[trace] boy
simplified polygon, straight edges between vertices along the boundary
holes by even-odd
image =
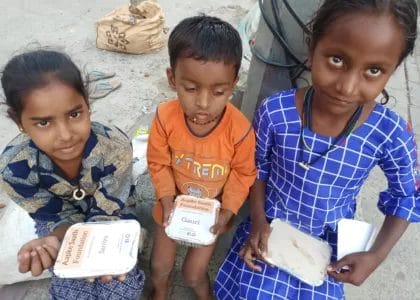
[[[153,215],[156,224],[151,262],[151,275],[153,287],[152,299],[166,299],[169,282],[169,276],[173,266],[176,254],[176,243],[166,235],[164,228],[167,224],[177,194],[187,194],[199,197],[218,198],[221,202],[221,208],[216,225],[212,227],[212,232],[218,234],[226,231],[233,216],[239,210],[247,196],[256,176],[254,157],[255,145],[255,136],[250,123],[241,112],[228,102],[237,81],[242,55],[242,47],[239,34],[231,25],[217,18],[206,16],[196,16],[184,20],[175,27],[169,38],[168,44],[171,67],[167,69],[167,75],[170,86],[177,92],[177,99],[161,104],[158,108],[152,124],[147,153],[149,171],[156,193],[157,201],[154,208]],[[194,289],[198,299],[209,299],[211,296],[207,271],[208,264],[214,251],[216,243],[212,245],[199,248],[189,248],[183,264],[183,275],[185,283]]]

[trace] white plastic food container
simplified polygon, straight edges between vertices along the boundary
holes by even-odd
[[[65,278],[78,278],[91,277],[105,275],[118,275],[127,273],[134,267],[137,261],[138,246],[140,235],[140,224],[134,220],[120,220],[116,221],[81,223],[74,224],[67,230],[57,257],[54,267],[54,272],[58,277]]]
[[[216,222],[220,206],[220,202],[215,199],[204,198],[199,198],[187,195],[179,195],[175,200],[174,207],[169,220],[169,224],[165,229],[166,234],[172,239],[176,240],[178,243],[194,247],[208,246],[216,241],[216,235],[209,231],[210,229]]]
[[[332,251],[331,246],[325,241],[312,236],[301,231],[289,224],[278,219],[274,219],[271,224],[272,231],[268,240],[268,248],[267,255],[264,259],[270,264],[278,267],[282,269],[306,283],[313,286],[318,286],[323,284],[326,276],[326,269],[330,262]]]

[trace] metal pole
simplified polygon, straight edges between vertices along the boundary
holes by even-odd
[[[247,116],[249,120],[253,119],[254,113],[262,100],[277,91],[291,88],[292,86],[289,70],[284,68],[275,67],[265,63],[254,56],[251,61],[247,83],[247,88],[239,105],[242,112]],[[284,5],[284,0],[276,0],[278,4],[278,11],[276,11],[271,4],[271,0],[264,0],[263,7],[271,24],[275,24],[273,12],[277,13],[281,23],[286,40],[295,55],[302,61],[307,57],[307,47],[304,33],[302,29]],[[256,42],[255,46],[264,57],[286,64],[293,63],[287,57],[284,49],[275,38],[266,23],[262,16],[261,16],[256,38]],[[305,24],[309,22],[322,0],[289,0],[288,2],[299,17]],[[299,85],[306,85],[303,80]]]

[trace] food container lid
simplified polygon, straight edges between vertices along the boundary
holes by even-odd
[[[325,241],[319,238],[314,237],[309,234],[303,232],[288,223],[275,218],[271,223],[272,230],[269,236],[267,254],[264,259],[271,265],[279,267],[295,277],[308,284],[314,286],[322,285],[326,276],[326,269],[330,262],[332,251],[331,246]]]
[[[58,277],[65,278],[78,278],[91,277],[105,275],[118,275],[127,273],[134,267],[137,261],[138,247],[141,232],[139,223],[134,220],[119,220],[114,221],[78,223],[71,226],[67,231],[62,242],[53,270]]]
[[[179,195],[175,200],[174,207],[169,220],[169,224],[165,229],[166,234],[172,239],[176,240],[178,243],[194,247],[206,246],[214,243],[216,239],[216,235],[210,232],[210,228],[216,223],[218,212],[220,207],[220,203],[217,199],[199,198],[187,195]]]

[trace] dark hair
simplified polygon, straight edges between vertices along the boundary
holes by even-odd
[[[218,18],[201,15],[184,19],[174,28],[169,37],[168,45],[171,69],[175,69],[178,58],[193,58],[198,60],[211,61],[222,61],[228,64],[234,64],[237,74],[241,65],[242,53],[242,44],[240,36],[236,29],[228,23]]]
[[[415,0],[330,0],[325,0],[310,23],[312,34],[310,38],[310,50],[314,49],[317,43],[326,31],[327,27],[339,17],[348,14],[363,11],[367,11],[376,14],[390,14],[394,16],[397,21],[405,30],[405,36],[406,46],[400,57],[399,64],[406,58],[408,54],[412,53],[417,35],[417,5]]]
[[[79,94],[83,96],[88,105],[88,93],[83,81],[80,70],[66,54],[50,50],[36,50],[14,56],[6,65],[1,78],[1,82],[5,96],[9,114],[15,121],[19,121],[24,106],[23,99],[35,89],[43,88],[53,81],[58,81],[76,90]]]

